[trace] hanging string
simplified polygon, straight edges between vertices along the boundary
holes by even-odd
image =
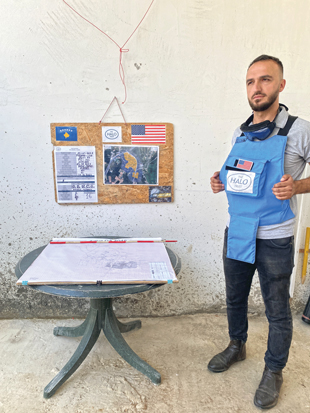
[[[90,21],[83,16],[78,12],[64,0],[62,1],[73,11],[83,19],[94,27],[102,33],[107,37],[118,47],[120,52],[119,63],[119,75],[121,80],[124,87],[124,91],[125,95],[124,101],[121,103],[123,104],[126,102],[127,98],[127,90],[125,80],[125,75],[123,66],[122,61],[122,57],[123,53],[125,53],[129,52],[129,49],[124,49],[125,46],[137,30],[146,16],[151,7],[155,0],[152,0],[148,8],[140,21],[134,30],[122,46],[121,46],[113,39],[106,33]]]
[[[99,122],[99,126],[101,124],[103,119],[111,106],[113,103],[115,99],[117,103],[121,113],[124,120],[125,125],[127,125],[126,121],[124,116],[120,105],[119,104],[117,97],[114,97],[111,102],[106,111]]]
[[[124,87],[124,91],[125,95],[124,101],[121,103],[123,104],[126,102],[127,98],[127,90],[125,80],[125,76],[124,69],[122,63],[122,56],[124,52],[129,52],[129,49],[125,49],[121,48],[120,50],[119,67],[119,72],[120,78]]]

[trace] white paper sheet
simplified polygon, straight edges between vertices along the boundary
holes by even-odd
[[[17,284],[62,284],[101,283],[115,284],[120,283],[151,283],[178,282],[164,244],[160,242],[145,243],[131,242],[124,243],[81,243],[49,244],[18,281]]]
[[[95,147],[91,146],[58,146],[54,148],[54,153],[56,178],[57,203],[91,203],[98,202],[96,163]]]

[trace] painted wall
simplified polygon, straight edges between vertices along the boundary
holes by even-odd
[[[128,122],[172,122],[175,127],[175,203],[155,205],[114,205],[60,206],[55,202],[52,168],[52,150],[49,126],[51,122],[95,122],[99,120],[115,95],[122,101],[124,89],[118,76],[119,51],[116,46],[101,33],[72,12],[61,0],[26,1],[2,0],[0,4],[0,124],[2,149],[0,153],[1,183],[1,214],[0,317],[63,317],[84,315],[88,301],[58,298],[34,292],[28,288],[15,286],[14,268],[19,259],[28,252],[46,243],[53,237],[75,237],[109,235],[175,238],[179,242],[172,248],[181,256],[183,267],[179,285],[165,286],[152,292],[116,300],[115,305],[119,315],[164,315],[223,310],[225,305],[221,253],[227,206],[224,194],[212,195],[209,186],[209,178],[221,165],[229,150],[232,131],[250,115],[245,90],[245,75],[247,66],[252,59],[263,53],[276,55],[284,62],[287,85],[280,100],[290,107],[292,113],[310,120],[310,81],[309,70],[310,8],[307,0],[296,2],[289,0],[260,1],[250,0],[155,0],[147,18],[128,44],[129,52],[124,55],[124,67],[129,98],[122,109]],[[146,0],[107,1],[91,0],[70,0],[71,4],[82,14],[122,44],[127,39],[149,4]],[[296,310],[302,310],[310,292],[310,275],[301,287],[299,267],[293,304]],[[253,312],[263,311],[257,276],[251,292],[250,307]],[[122,119],[115,106],[105,120],[116,123]],[[305,196],[303,211],[309,211],[310,196]],[[308,212],[301,221],[302,228],[310,224]],[[304,243],[300,234],[299,243]]]

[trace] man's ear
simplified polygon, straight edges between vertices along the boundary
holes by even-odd
[[[280,91],[281,93],[284,89],[286,84],[286,80],[284,79],[282,79],[280,85],[279,93]]]

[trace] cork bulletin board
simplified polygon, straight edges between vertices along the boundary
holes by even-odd
[[[173,174],[174,170],[173,151],[174,132],[172,123],[160,123],[160,125],[165,125],[165,140],[161,143],[137,143],[137,141],[133,141],[132,132],[135,129],[131,126],[137,127],[141,126],[146,128],[153,125],[159,125],[159,123],[92,123],[51,123],[51,141],[55,150],[59,147],[67,146],[74,147],[95,147],[96,159],[96,170],[98,197],[98,202],[87,202],[98,204],[123,204],[150,203],[173,202]],[[156,182],[148,179],[148,174],[141,185],[129,183],[123,180],[122,185],[120,179],[116,178],[115,184],[110,184],[107,174],[107,170],[106,153],[109,152],[109,147],[116,148],[121,151],[120,146],[125,146],[129,153],[134,146],[137,151],[143,146],[147,146],[156,148],[157,159],[157,177]],[[114,143],[106,142],[103,138],[103,128],[108,131],[110,127],[121,131],[121,140]],[[60,140],[56,136],[56,127],[58,131],[67,128],[75,129],[75,140],[66,140],[66,134],[64,134],[64,138]],[[60,205],[87,204],[83,202],[58,202],[57,195],[55,159],[53,158],[55,193],[55,199]]]

